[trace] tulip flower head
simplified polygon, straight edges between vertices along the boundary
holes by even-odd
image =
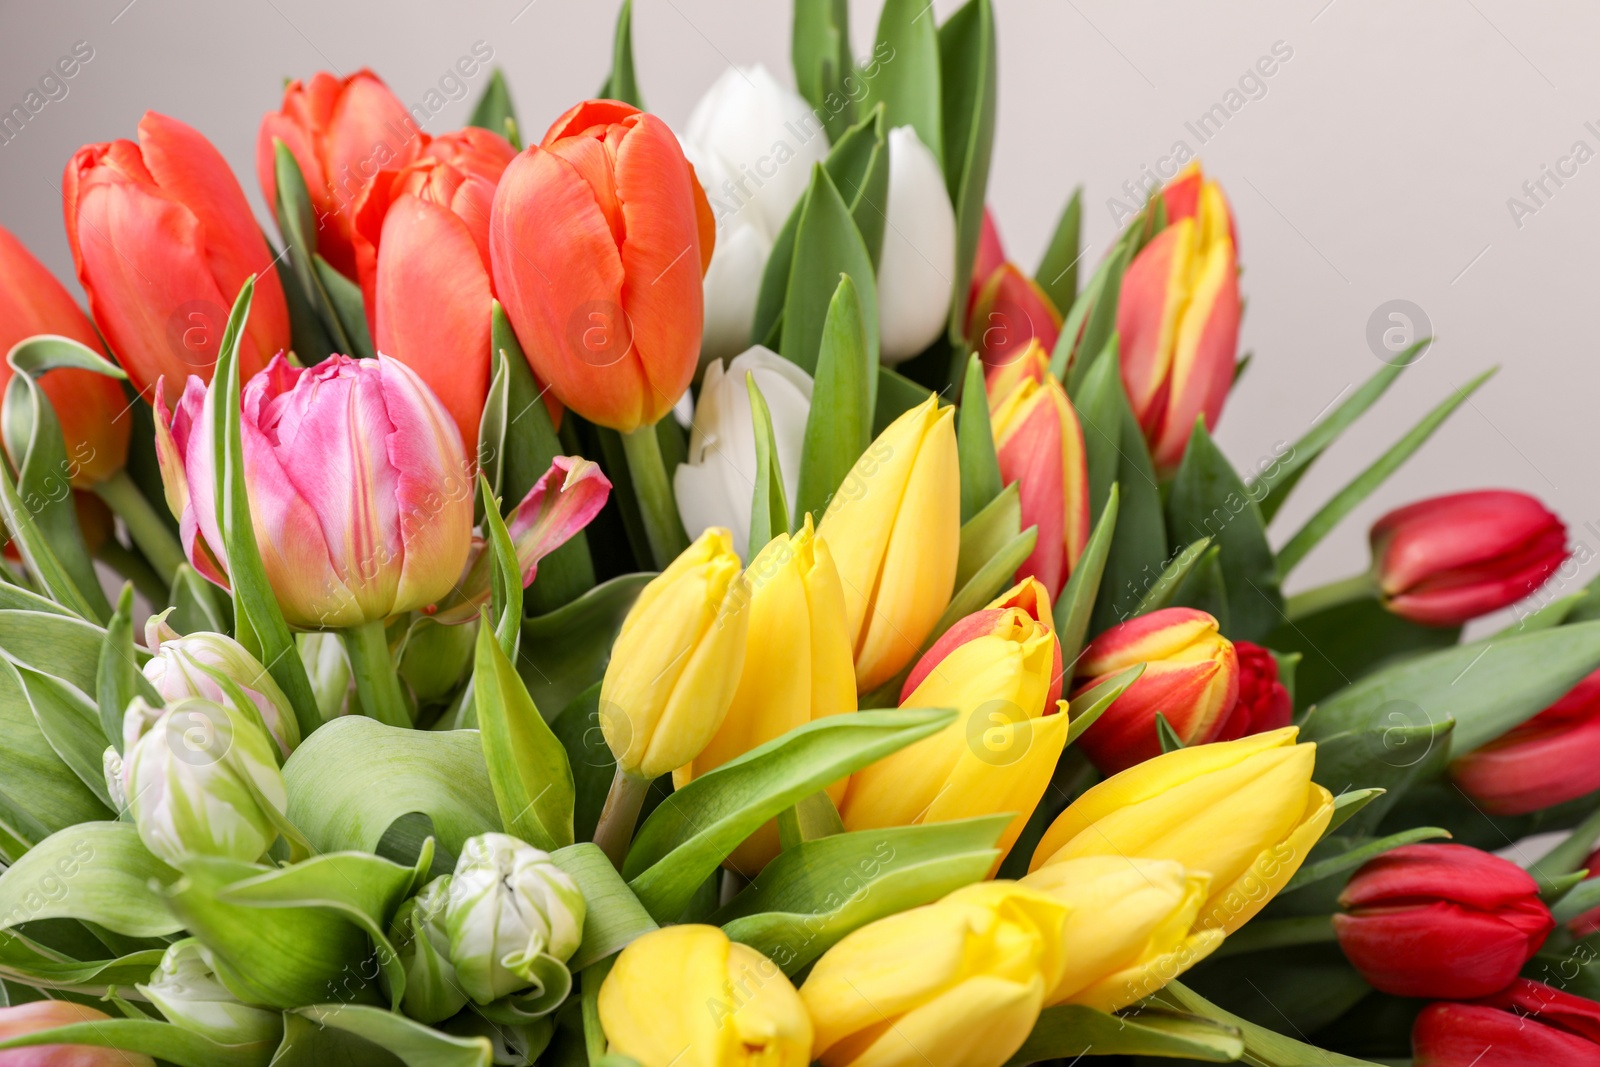
[[[155,1061],[147,1055],[118,1049],[87,1045],[37,1045],[0,1053],[0,1065],[7,1067],[154,1067]],[[47,998],[0,1008],[0,1041],[9,1040],[28,1034],[79,1024],[109,1022],[111,1017],[96,1009],[73,1001]]]
[[[774,241],[758,204],[733,198],[724,190],[736,190],[737,170],[731,170],[720,157],[685,140],[681,144],[716,218],[714,252],[703,279],[703,326],[699,364],[702,373],[713,361],[729,361],[749,347],[761,282]]]
[[[1374,569],[1386,608],[1408,620],[1430,626],[1453,626],[1512,604],[1537,590],[1568,556],[1565,525],[1536,499],[1521,492],[1490,490],[1452,494],[1419,501],[1386,514],[1373,525],[1370,535]]]
[[[877,272],[881,360],[887,364],[897,364],[923,351],[944,331],[949,315],[956,244],[956,222],[940,163],[911,126],[899,126],[888,131],[889,183],[883,245]]]
[[[1585,678],[1553,705],[1489,743],[1450,761],[1450,779],[1483,810],[1494,815],[1520,815],[1561,804],[1600,789],[1600,670]]]
[[[1538,882],[1515,864],[1477,849],[1455,844],[1423,843],[1396,848],[1363,865],[1350,880],[1338,901],[1347,911],[1332,918],[1344,954],[1369,983],[1384,992],[1399,996],[1462,999],[1489,995],[1507,986],[1543,943],[1555,925],[1549,908],[1540,900]]]
[[[979,355],[989,375],[1021,358],[1035,342],[1048,351],[1054,351],[1062,325],[1061,313],[1040,286],[1013,263],[1004,262],[989,275],[973,302],[967,324],[967,341]]]
[[[232,995],[215,975],[200,942],[193,938],[185,938],[169,946],[148,983],[135,986],[145,999],[155,1005],[168,1022],[221,1044],[234,1045],[278,1041],[282,1031],[281,1013],[245,1005]]]
[[[1234,640],[1233,645],[1238,664],[1238,693],[1232,707],[1214,730],[1211,740],[1226,741],[1249,735],[1283,728],[1291,723],[1293,711],[1292,698],[1280,678],[1277,660],[1267,648],[1249,642]]]
[[[977,299],[984,286],[993,273],[1006,263],[1006,256],[1001,238],[990,208],[985,205],[966,301],[964,321],[971,322],[973,309]]]
[[[180,635],[166,623],[172,608],[148,619],[146,625],[146,645],[152,655],[141,671],[167,704],[193,696],[228,706],[239,713],[257,715],[285,759],[298,746],[301,736],[291,703],[262,664],[239,643],[227,635],[207,632]]]
[[[1412,1028],[1413,1067],[1525,1067],[1529,1065],[1576,1065],[1600,1062],[1600,1003],[1523,977],[1515,978],[1503,989],[1466,1003],[1434,1003],[1423,1009]]]

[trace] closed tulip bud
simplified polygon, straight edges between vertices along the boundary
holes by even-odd
[[[1540,900],[1537,881],[1513,863],[1465,845],[1426,843],[1396,848],[1363,865],[1352,877],[1338,900],[1347,911],[1332,918],[1344,954],[1370,984],[1382,991],[1399,996],[1462,999],[1487,995],[1505,987],[1540,947],[1555,925],[1549,908]]]
[[[1242,306],[1237,285],[1237,260],[1230,209],[1218,183],[1201,180],[1198,162],[1193,164],[1172,183],[1183,187],[1172,199],[1179,210],[1130,263],[1122,282],[1117,313],[1122,377],[1131,406],[1149,445],[1157,470],[1170,471],[1178,466],[1197,418],[1203,417],[1208,430],[1215,427],[1233,379]],[[1193,210],[1184,213],[1192,194]]]
[[[277,201],[275,141],[281,141],[298,163],[317,221],[316,250],[337,270],[354,280],[357,276],[354,229],[357,206],[366,187],[382,169],[398,170],[416,158],[430,139],[385,84],[368,69],[342,77],[320,71],[307,82],[292,80],[286,85],[280,110],[265,114],[259,129],[256,152],[257,173],[263,195],[270,209]]]
[[[450,958],[462,991],[481,1005],[533,986],[534,997],[550,992],[552,984],[566,974],[565,963],[581,944],[586,903],[576,884],[546,853],[503,833],[486,833],[466,840],[449,884],[443,922],[449,938]]]
[[[351,690],[351,670],[338,635],[330,633],[313,632],[295,634],[297,648],[307,673],[320,718],[324,721],[329,721],[347,712],[346,700]]]
[[[1036,888],[999,880],[966,886],[937,902],[887,916],[852,932],[819,958],[799,993],[816,1028],[815,1055],[826,1067],[1000,1067],[1026,1040],[1047,997],[1060,984],[1064,969],[1063,935],[1069,908]]]
[[[1224,938],[1220,930],[1194,928],[1201,908],[1209,894],[1210,878],[1170,860],[1149,860],[1117,856],[1087,856],[1041,867],[1020,883],[1045,893],[1070,908],[1062,933],[1064,970],[1055,987],[1046,994],[1045,1006],[1071,1002],[1111,1013],[1152,994],[1220,946]]]
[[[1296,744],[1297,728],[1289,727],[1228,742],[1198,745],[1159,755],[1102,781],[1074,801],[1048,829],[1033,855],[1031,870],[1080,856],[1109,855],[1175,860],[1188,871],[1210,875],[1210,891],[1196,925],[1231,933],[1253,917],[1294,875],[1329,822],[1334,807],[1331,793],[1312,781],[1316,744]]]
[[[758,204],[730,198],[738,172],[729,168],[718,156],[685,140],[681,146],[699,181],[716,218],[714,252],[703,279],[704,316],[699,365],[703,371],[715,360],[729,361],[748,348],[762,279],[774,240]]]
[[[455,422],[414,371],[390,357],[362,360],[336,355],[310,368],[294,367],[280,357],[244,386],[241,404],[243,460],[253,522],[265,572],[288,624],[302,629],[350,628],[430,605],[451,591],[461,577],[471,546],[473,491],[470,466]],[[174,414],[157,404],[157,444],[168,501],[178,515],[186,554],[197,571],[217,584],[227,586],[225,550],[216,518],[210,392],[192,377]]]
[[[822,717],[857,710],[852,654],[844,628],[844,599],[838,574],[826,541],[813,533],[809,514],[794,536],[779,534],[752,561],[744,577],[749,585],[748,629],[742,670],[726,717],[704,750],[673,774],[677,787],[791,730]],[[778,853],[776,823],[769,823],[733,851],[725,866],[752,876]],[[846,782],[842,780],[827,789],[836,804],[843,799]]]
[[[463,1009],[468,1000],[450,958],[450,941],[444,918],[453,879],[449,874],[430,880],[414,897],[401,904],[388,934],[407,977],[401,1006],[407,1016],[432,1025],[447,1019]]]
[[[852,776],[841,812],[847,829],[860,830],[946,821],[1005,812],[1017,813],[997,843],[1003,857],[1018,837],[1045,790],[1067,739],[1067,715],[1058,712],[1061,670],[1060,645],[1051,628],[1050,600],[1038,582],[1029,579],[985,608],[956,622],[914,668],[901,701],[903,706],[956,708],[958,720],[938,733],[875,762]]]
[[[599,1019],[612,1051],[632,1058],[644,1067],[671,1067],[675,1064],[711,1067],[804,1067],[811,1062],[813,1024],[799,995],[777,964],[749,946],[731,941],[717,926],[685,924],[651,930],[626,946],[602,984],[598,999]]]
[[[989,383],[992,428],[1002,482],[1018,482],[1022,528],[1033,526],[1038,530],[1036,546],[1018,570],[1018,577],[1033,576],[1041,580],[1052,601],[1058,596],[1088,540],[1090,526],[1089,487],[1083,432],[1063,385],[1048,370],[1049,357],[1035,339],[1019,361],[998,370]]]
[[[1479,807],[1493,815],[1522,815],[1570,801],[1600,788],[1600,670],[1587,676],[1554,704],[1498,738],[1451,761],[1449,768],[1450,779]]]
[[[941,408],[932,397],[901,415],[868,447],[831,499],[819,531],[830,543],[844,588],[848,632],[854,650],[858,691],[869,691],[891,678],[914,657],[949,602],[954,586],[960,538],[959,462],[956,448],[953,408]]]
[[[113,1048],[85,1045],[37,1045],[0,1053],[0,1067],[154,1067],[155,1061],[149,1056]],[[43,999],[0,1008],[0,1041],[11,1040],[25,1035],[66,1026],[109,1021],[111,1017],[91,1007],[67,1000]]]
[[[1209,741],[1231,741],[1247,735],[1271,731],[1291,725],[1293,711],[1292,700],[1280,677],[1276,658],[1264,647],[1246,641],[1234,641],[1233,646],[1238,665],[1238,693],[1232,707],[1214,730]]]
[[[797,365],[762,346],[754,346],[733,360],[725,373],[719,360],[707,368],[692,419],[687,460],[676,467],[673,476],[674,493],[685,529],[691,538],[714,526],[730,528],[741,556],[749,543],[754,484],[757,472],[755,433],[746,375],[752,376],[768,407],[787,501],[796,499],[799,470],[813,387],[811,377]]]
[[[1538,589],[1567,557],[1565,524],[1533,497],[1516,491],[1489,490],[1452,494],[1419,501],[1386,514],[1373,525],[1370,534],[1374,570],[1387,609],[1412,622],[1433,626],[1454,626],[1512,604]]]
[[[278,836],[287,802],[286,788],[277,761],[276,746],[256,717],[197,697],[182,700],[157,713],[137,697],[125,715],[124,781],[128,803],[141,840],[152,853],[172,866],[180,866],[188,855],[223,857],[250,863],[258,860]]]
[[[1413,1067],[1528,1067],[1532,1065],[1583,1067],[1600,1062],[1600,1003],[1526,978],[1515,978],[1502,990],[1467,1003],[1434,1003],[1421,1010],[1412,1029]]]
[[[238,183],[218,150],[195,129],[155,112],[146,112],[138,126],[138,144],[127,140],[84,146],[69,160],[62,184],[67,236],[95,324],[137,391],[148,398],[160,379],[166,378],[166,402],[175,402],[188,374],[210,378],[231,306],[246,280],[256,275],[254,297],[240,347],[241,375],[248,377],[290,343],[288,311],[271,252]]]
[[[621,626],[602,684],[600,699],[602,732],[623,774],[639,779],[652,779],[689,763],[705,748],[720,727],[733,698],[744,663],[751,591],[726,529],[713,528],[706,531],[643,589]]]
[[[120,387],[114,379],[89,371],[61,367],[42,376],[39,382],[60,423],[74,488],[89,488],[119,472],[125,464],[132,421]],[[69,337],[98,353],[103,350],[97,332],[66,289],[9,231],[0,226],[0,397],[14,372],[3,358],[16,344],[34,335],[47,334]]]
[[[889,180],[884,239],[877,274],[881,358],[887,364],[896,364],[920,353],[944,332],[949,316],[956,243],[956,222],[939,161],[909,125],[893,128],[888,134]]]
[[[1238,691],[1238,659],[1232,643],[1220,635],[1216,619],[1205,612],[1187,608],[1164,608],[1113,626],[1090,643],[1077,666],[1078,693],[1082,693],[1110,677],[1143,662],[1145,670],[1084,734],[1078,743],[1098,769],[1107,774],[1125,769],[1161,753],[1155,715],[1162,714],[1187,746],[1211,741],[1234,705]]]
[[[539,145],[529,147],[506,168],[494,199],[489,243],[494,286],[536,372],[559,400],[589,421],[626,433],[658,421],[688,388],[698,364],[703,308],[702,278],[714,250],[714,221],[704,194],[675,137],[661,120],[620,102],[599,100],[583,102],[558,119]]]
[[[215,975],[200,941],[186,937],[167,948],[160,964],[147,983],[135,987],[172,1024],[223,1045],[275,1042],[281,1037],[283,1025],[281,1012],[246,1006],[232,995]]]
[[[1047,351],[1054,351],[1062,325],[1061,314],[1041,287],[1012,263],[1006,262],[991,272],[973,302],[967,323],[967,341],[980,356],[988,375],[1016,361],[1036,342]]]
[[[197,697],[227,706],[245,715],[257,715],[285,759],[301,741],[291,703],[262,664],[239,643],[227,635],[207,632],[180,635],[165,622],[170,608],[146,622],[146,645],[152,655],[141,671],[166,703],[175,703],[189,697]]]
[[[119,812],[127,810],[128,804],[125,780],[126,767],[123,758],[114,746],[107,746],[102,755],[102,770],[113,809]]]

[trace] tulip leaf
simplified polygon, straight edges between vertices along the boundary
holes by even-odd
[[[614,35],[611,72],[601,86],[597,95],[602,98],[625,102],[641,110],[645,110],[645,105],[636,79],[632,43],[632,0],[624,0],[618,14]]]
[[[1312,463],[1381,397],[1406,368],[1421,359],[1432,339],[1424,338],[1406,349],[1363,383],[1357,390],[1319,421],[1251,482],[1252,496],[1259,502],[1263,518],[1269,523],[1289,494]]]
[[[139,950],[114,959],[82,961],[66,958],[59,951],[49,950],[14,932],[0,933],[0,977],[44,989],[121,985],[127,986],[146,981],[161,961],[164,951],[159,949]]]
[[[1163,713],[1158,711],[1155,722],[1159,745],[1163,754],[1183,749],[1184,744],[1182,739]]]
[[[1540,898],[1547,905],[1553,905],[1565,899],[1575,887],[1579,885],[1587,876],[1587,872],[1582,870],[1560,875],[1549,876],[1538,871],[1536,864],[1534,870]]]
[[[1377,839],[1344,836],[1325,842],[1313,850],[1306,863],[1279,892],[1283,894],[1355,869],[1372,858],[1399,847],[1423,841],[1450,837],[1449,831],[1439,827],[1419,826]],[[1322,858],[1317,853],[1335,850],[1337,854]]]
[[[27,569],[50,598],[77,617],[90,620],[104,618],[92,597],[96,595],[104,601],[97,584],[93,593],[86,593],[72,578],[72,568],[57,555],[46,532],[40,529],[35,517],[41,499],[34,495],[24,496],[7,463],[0,461],[0,519],[15,545]]]
[[[1121,411],[1126,404],[1116,351],[1109,346],[1091,361],[1090,369],[1082,384],[1071,394],[1074,408],[1084,432],[1091,512],[1098,513],[1103,506],[1112,484],[1118,480],[1120,457],[1116,448],[1120,435]]]
[[[452,1035],[389,1011],[368,1005],[344,1003],[320,1003],[294,1008],[292,1014],[302,1017],[319,1027],[342,1031],[390,1053],[407,1067],[489,1067],[493,1063],[492,1044],[485,1036],[460,1037]]]
[[[974,517],[1000,493],[1003,487],[990,419],[982,360],[975,352],[969,356],[957,419],[957,437],[960,466],[961,516],[963,524]]]
[[[804,434],[793,519],[798,524],[808,512],[819,520],[831,499],[871,441],[876,375],[869,354],[858,288],[851,276],[843,273],[830,301],[820,343],[812,399]]]
[[[1064,208],[1034,277],[1040,287],[1057,309],[1071,309],[1076,302],[1079,264],[1085,252],[1080,249],[1081,239],[1082,185],[1076,187]]]
[[[1385,789],[1374,787],[1345,790],[1335,796],[1333,814],[1323,833],[1324,840],[1331,836],[1351,818],[1362,810],[1369,804],[1385,793]]]
[[[491,72],[468,120],[468,125],[486,129],[503,136],[515,147],[520,149],[515,112],[507,83],[501,68],[496,66]]]
[[[181,635],[204,631],[223,633],[230,633],[232,628],[224,616],[214,593],[215,587],[205,580],[188,563],[182,563],[176,570],[171,586],[169,605],[174,610],[167,620]]]
[[[804,798],[795,805],[781,812],[777,818],[777,826],[781,849],[792,849],[806,842],[844,833],[842,818],[832,799],[826,791],[819,791]]]
[[[1115,325],[1121,285],[1132,255],[1128,242],[1123,240],[1113,246],[1065,315],[1051,359],[1051,373],[1066,384],[1070,395],[1076,397],[1099,354],[1109,343],[1115,353]]]
[[[1600,905],[1600,877],[1590,878],[1585,874],[1585,879],[1563,896],[1552,908],[1554,916],[1559,924],[1566,924],[1584,913]]]
[[[1371,725],[1325,736],[1302,730],[1302,739],[1319,742],[1313,779],[1337,795],[1355,788],[1379,788],[1384,791],[1341,820],[1355,833],[1371,833],[1412,786],[1441,772],[1451,753],[1455,721],[1445,716],[1431,719],[1419,706],[1403,699],[1387,702]]]
[[[1173,981],[1143,1002],[1144,1008],[1161,1007],[1198,1016],[1238,1031],[1244,1041],[1243,1062],[1270,1067],[1277,1065],[1315,1064],[1319,1067],[1375,1067],[1366,1061],[1326,1051],[1281,1035],[1226,1011],[1197,994],[1180,982]]]
[[[877,388],[873,404],[873,416],[872,437],[878,436],[896,419],[905,412],[925,402],[930,394],[930,390],[885,366],[879,366],[877,376]]]
[[[991,559],[1021,532],[1021,516],[1018,484],[1013,483],[1002,490],[972,517],[964,519],[961,527],[955,587],[962,588]]]
[[[1386,610],[1370,592],[1365,596],[1301,616],[1295,614],[1293,597],[1289,608],[1290,622],[1281,625],[1267,640],[1268,646],[1285,653],[1300,653],[1304,657],[1296,668],[1294,697],[1298,709],[1313,704],[1383,665],[1417,653],[1456,646],[1461,627],[1430,627],[1412,623]]]
[[[132,584],[124,585],[101,647],[97,664],[97,703],[101,726],[106,739],[121,754],[123,750],[122,726],[125,710],[135,696],[143,697],[152,707],[160,707],[165,701],[140,671],[136,656],[132,623],[133,597]]]
[[[990,0],[968,0],[938,30],[943,159],[947,187],[957,220],[957,239],[948,335],[954,341],[964,337],[966,299],[982,224],[995,132],[997,84],[996,34]]]
[[[488,483],[493,497],[501,497],[505,451],[505,430],[508,417],[508,361],[505,353],[491,345],[490,360],[491,370],[489,387],[480,419],[475,458],[478,472]],[[481,524],[483,517],[483,501],[481,496],[477,499],[474,521]]]
[[[788,532],[790,523],[776,441],[769,408],[751,372],[747,371],[745,382],[752,412],[756,469],[751,516],[751,529],[747,556],[752,560],[773,537]]]
[[[0,875],[0,929],[48,919],[68,918],[95,923],[113,932],[135,938],[158,937],[181,931],[184,924],[169,913],[156,886],[174,881],[179,874],[147,851],[132,823],[94,821],[69,827],[44,839]]]
[[[324,296],[348,340],[349,347],[343,354],[358,358],[375,358],[376,352],[370,333],[364,307],[362,291],[358,285],[335,269],[319,254],[313,252],[312,261]]]
[[[657,924],[634,895],[604,852],[595,844],[584,840],[552,852],[551,859],[578,884],[587,906],[581,945],[567,963],[574,974],[615,953],[639,936],[656,928]]]
[[[1070,716],[1067,744],[1069,745],[1084,733],[1119,696],[1143,674],[1147,663],[1138,663],[1110,677],[1070,700],[1068,711]]]
[[[814,376],[829,304],[837,287],[840,273],[863,279],[875,277],[869,250],[834,181],[822,164],[813,167],[810,185],[801,207],[795,235],[793,260],[785,291],[779,352]],[[869,366],[877,366],[879,359],[879,330],[876,285],[858,287]]]
[[[1062,659],[1069,676],[1086,642],[1092,615],[1117,525],[1120,502],[1120,487],[1113,482],[1083,551],[1071,570],[1068,581],[1054,604],[1053,613],[1054,625],[1061,648]]]
[[[1585,868],[1587,859],[1593,849],[1596,839],[1600,837],[1600,808],[1596,808],[1576,825],[1568,837],[1540,857],[1537,865],[1540,870],[1549,873],[1561,873]],[[1600,870],[1595,870],[1595,875],[1600,877]]]
[[[1202,537],[1188,545],[1170,560],[1146,591],[1132,614],[1136,617],[1171,606],[1185,579],[1211,546],[1211,537]]]
[[[1111,1015],[1083,1005],[1063,1004],[1042,1010],[1029,1037],[1008,1062],[1006,1067],[1022,1067],[1027,1064],[1060,1059],[1076,1059],[1088,1054],[1146,1056],[1215,1062],[1238,1061],[1244,1053],[1244,1041],[1237,1027],[1180,1012],[1142,1008],[1125,1016]]]
[[[794,0],[791,53],[796,85],[801,95],[823,119],[830,139],[836,142],[854,119],[855,97],[843,91],[843,80],[851,72],[853,61],[849,40],[848,0]]]
[[[522,648],[517,661],[518,670],[535,704],[549,717],[555,717],[589,687],[599,682],[609,661],[612,645],[625,617],[643,587],[655,576],[652,572],[621,575],[592,588],[571,603],[539,617],[524,619]]]
[[[57,754],[107,810],[115,810],[106,784],[103,759],[108,737],[102,731],[98,706],[79,689],[53,676],[36,671],[26,666],[4,662],[0,670],[8,674],[14,672],[40,731]]]
[[[177,1067],[262,1067],[272,1056],[273,1042],[266,1042],[238,1045],[224,1045],[174,1024],[146,1018],[99,1019],[12,1036],[0,1041],[0,1051],[50,1045],[90,1046],[118,1050],[120,1060],[131,1063],[130,1054],[147,1056]],[[79,1062],[88,1062],[71,1053],[65,1053]],[[29,1058],[18,1062],[48,1062]]]
[[[1493,367],[1474,378],[1463,387],[1453,388],[1452,394],[1433,409],[1398,441],[1329,500],[1291,537],[1278,554],[1279,576],[1286,576],[1351,512],[1417,451],[1460,405],[1466,402],[1499,368]]]
[[[636,835],[622,870],[632,889],[653,916],[663,922],[681,914],[697,890],[739,843],[778,813],[812,793],[886,755],[941,730],[955,720],[955,712],[941,709],[901,709],[829,716],[801,726],[688,783],[648,817]]]
[[[880,14],[873,57],[859,74],[866,89],[860,106],[867,111],[880,102],[884,105],[886,125],[890,128],[912,126],[919,140],[941,161],[943,156],[942,137],[939,37],[932,8],[920,0],[886,0]]]
[[[96,689],[98,656],[106,632],[97,626],[69,616],[28,610],[0,610],[0,651],[13,662],[62,679],[85,693],[94,693]]]
[[[0,746],[0,819],[9,824],[31,844],[77,823],[110,818],[115,814],[104,800],[59,756],[37,720],[18,671],[8,661],[0,660],[0,736],[5,740]]]
[[[550,724],[565,750],[574,781],[574,836],[577,841],[591,841],[615,775],[616,759],[605,742],[599,716],[599,694],[602,682],[597,681],[571,702]]]
[[[280,233],[285,243],[290,278],[283,278],[286,287],[290,283],[298,285],[304,303],[314,315],[324,339],[333,347],[328,351],[299,353],[307,364],[323,361],[331,352],[355,355],[355,347],[334,307],[332,298],[323,286],[323,278],[316,265],[316,232],[319,224],[299,163],[281,139],[273,138],[276,203],[272,205]]]
[[[545,851],[573,844],[574,793],[573,772],[560,741],[552,733],[504,651],[485,627],[479,629],[472,685],[483,752],[501,823],[507,832]]]
[[[484,516],[484,531],[487,536],[483,551],[492,552],[490,617],[493,621],[494,635],[507,659],[516,657],[519,645],[523,598],[522,569],[508,531],[501,516],[499,503],[495,499],[481,470],[478,476],[478,492]]]
[[[735,898],[710,918],[734,940],[749,945],[775,962],[787,975],[794,975],[853,930],[882,917],[937,900],[948,893],[986,877],[1000,855],[995,845],[1012,816],[1004,814],[955,821],[836,834],[785,849]]]

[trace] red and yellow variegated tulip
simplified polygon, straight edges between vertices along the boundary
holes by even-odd
[[[1132,261],[1123,278],[1117,315],[1123,383],[1158,470],[1173,470],[1179,463],[1197,418],[1203,417],[1209,430],[1216,425],[1233,378],[1241,307],[1237,281],[1237,259],[1229,208],[1219,185],[1202,179],[1196,163],[1175,179],[1168,224]]]
[[[1600,670],[1587,676],[1554,704],[1490,743],[1450,761],[1450,778],[1477,806],[1494,815],[1521,815],[1574,800],[1600,788]],[[1589,869],[1600,875],[1600,865]]]
[[[703,315],[702,278],[714,248],[715,223],[703,191],[671,130],[659,119],[618,101],[590,100],[576,106],[556,121],[539,145],[529,147],[507,167],[494,200],[490,244],[495,288],[538,375],[564,404],[591,421],[625,433],[656,422],[687,390],[697,366]]]
[[[87,488],[112,476],[125,465],[132,420],[120,386],[113,379],[88,371],[66,368],[49,371],[39,381],[60,422],[74,487]],[[63,335],[99,353],[102,345],[92,325],[65,288],[10,232],[0,227],[0,396],[14,373],[4,359],[11,348],[24,339],[41,334]]]
[[[1049,351],[1054,350],[1062,324],[1061,314],[1039,285],[1012,263],[1006,262],[991,272],[973,303],[967,326],[968,341],[981,358],[988,374],[1019,359],[1035,341]]]
[[[1090,643],[1077,667],[1078,694],[1139,663],[1146,664],[1143,674],[1117,698],[1079,740],[1079,745],[1102,773],[1116,773],[1161,752],[1155,715],[1162,714],[1186,745],[1210,742],[1236,701],[1238,690],[1238,659],[1232,643],[1220,635],[1215,617],[1191,608],[1166,608],[1117,624]]]
[[[990,209],[985,206],[966,302],[964,322],[971,322],[972,312],[979,294],[993,272],[1005,263],[1006,257],[1001,239]]]
[[[148,398],[158,379],[167,378],[167,403],[175,402],[189,374],[209,379],[231,306],[247,278],[256,275],[254,297],[240,349],[241,375],[253,374],[290,341],[288,312],[271,253],[236,179],[215,147],[193,128],[154,112],[146,112],[138,126],[139,143],[123,140],[81,147],[68,164],[62,181],[67,236],[94,321],[136,389]]]
[[[368,184],[383,170],[398,170],[417,158],[429,139],[386,85],[368,69],[343,77],[319,71],[307,84],[295,79],[286,85],[280,110],[265,114],[258,131],[256,161],[260,189],[270,209],[277,201],[275,140],[283,142],[301,170],[318,224],[317,250],[332,267],[354,280],[357,276],[354,234],[356,209]]]
[[[1088,477],[1083,435],[1077,416],[1061,382],[1049,373],[1049,356],[1036,338],[1018,361],[996,370],[988,382],[991,421],[1002,482],[1018,482],[1022,527],[1037,527],[1036,546],[1018,570],[1018,577],[1033,575],[1043,583],[1052,601],[1058,596],[1088,539],[1090,525]]]
[[[154,1067],[154,1060],[146,1055],[98,1046],[53,1044],[29,1046],[0,1053],[0,1067]],[[91,1007],[66,1000],[46,999],[0,1008],[0,1041],[9,1041],[26,1035],[73,1025],[109,1022],[111,1017]]]

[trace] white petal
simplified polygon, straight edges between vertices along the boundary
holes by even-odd
[[[917,354],[938,338],[948,319],[955,258],[956,222],[938,161],[908,125],[891,130],[888,137],[890,168],[887,219],[877,281],[882,362],[892,365]]]

